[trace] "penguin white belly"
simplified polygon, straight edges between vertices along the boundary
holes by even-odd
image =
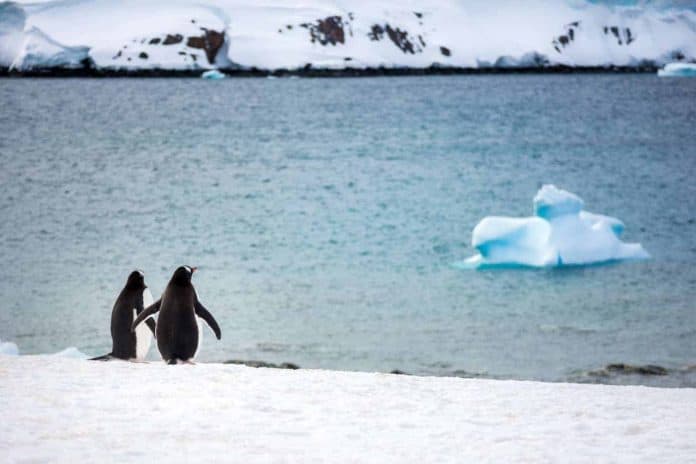
[[[202,342],[202,326],[199,320],[199,318],[197,314],[195,314],[195,308],[194,311],[194,319],[197,327],[198,335],[198,340],[195,352],[194,353],[193,359],[196,357],[200,349]],[[198,297],[194,287],[193,291],[195,299],[195,301],[198,301]]]
[[[144,360],[146,357],[150,347],[152,339],[151,331],[147,324],[146,325],[145,321],[137,326],[135,331],[136,339],[136,359],[140,361]],[[146,308],[153,303],[153,298],[148,288],[143,289],[143,308]],[[134,319],[138,316],[134,307],[133,311],[134,315]]]
[[[194,315],[195,322],[197,327],[198,335],[198,340],[195,352],[193,357],[191,358],[193,359],[196,357],[200,349],[202,341],[202,326],[197,315]]]

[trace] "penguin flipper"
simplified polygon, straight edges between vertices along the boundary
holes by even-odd
[[[216,321],[210,312],[197,300],[194,305],[196,314],[201,318],[208,324],[215,334],[217,339],[220,340],[221,338],[221,331]]]
[[[145,320],[145,322],[148,326],[150,329],[152,333],[154,338],[156,339],[156,324],[153,318],[149,318]]]
[[[112,353],[110,353],[103,355],[88,359],[88,360],[93,361],[107,361],[113,359],[113,357]]]
[[[144,320],[150,316],[158,312],[160,308],[161,303],[161,299],[156,301],[156,302],[149,306],[139,313],[137,317],[134,321],[131,327],[131,332],[135,331],[135,328]]]

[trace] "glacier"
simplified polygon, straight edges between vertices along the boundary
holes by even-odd
[[[554,267],[596,264],[616,261],[646,259],[650,256],[639,243],[624,243],[619,239],[626,227],[618,218],[583,211],[584,201],[575,194],[548,184],[542,186],[534,198],[534,216],[522,218],[491,216],[485,218],[478,223],[472,232],[472,246],[479,252],[458,266],[468,268],[509,267]]]
[[[211,69],[238,71],[381,69],[431,69],[435,68],[488,69],[570,67],[656,67],[672,62],[696,62],[696,9],[676,2],[651,2],[604,4],[586,0],[474,1],[438,0],[323,0],[260,2],[249,0],[152,0],[145,2],[137,0],[21,0],[13,2],[0,2],[0,69],[4,72],[79,68],[119,72],[162,70],[200,72]]]

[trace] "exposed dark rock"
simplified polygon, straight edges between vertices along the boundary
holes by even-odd
[[[557,52],[561,53],[563,48],[567,46],[573,41],[575,40],[575,28],[578,28],[580,23],[578,20],[574,22],[570,23],[565,26],[566,33],[555,38],[552,43]]]
[[[634,41],[635,41],[635,39],[632,35],[630,28],[625,28],[626,41],[626,45],[628,45]]]
[[[440,50],[442,55],[445,56],[451,56],[451,52],[449,48],[442,46],[440,46]]]
[[[391,41],[400,49],[405,53],[415,54],[414,47],[413,43],[409,40],[409,36],[407,31],[403,31],[398,28],[394,29],[388,23],[385,29]]]
[[[673,50],[671,54],[672,59],[675,60],[679,61],[684,60],[685,56],[680,50]]]
[[[162,43],[164,45],[171,45],[179,43],[181,43],[183,39],[182,35],[178,34],[170,35],[172,34],[167,34],[167,35]]]
[[[601,73],[606,74],[629,73],[646,73],[653,74],[660,68],[655,61],[643,60],[636,64],[625,66],[571,66],[555,64],[548,64],[542,67],[528,65],[511,68],[479,67],[474,68],[434,64],[426,68],[400,67],[368,67],[364,68],[348,67],[338,69],[316,68],[310,67],[290,70],[286,69],[260,69],[254,66],[242,69],[238,67],[220,68],[225,74],[235,77],[297,76],[323,78],[338,78],[374,76],[473,75],[508,74],[570,74]],[[98,68],[93,64],[84,68],[68,68],[46,67],[20,71],[0,67],[0,78],[10,78],[33,77],[41,78],[90,77],[98,78],[109,77],[136,77],[140,78],[153,77],[200,78],[200,70],[196,69],[131,68]],[[539,55],[542,60],[544,55]]]
[[[149,42],[149,44],[159,44],[161,41],[161,39],[159,38],[152,38]]]
[[[196,36],[188,37],[187,42],[187,46],[192,48],[203,49],[210,64],[214,63],[218,52],[224,43],[225,33],[212,30],[205,28],[200,28],[204,33],[200,36]]]
[[[635,374],[640,375],[661,376],[668,375],[669,371],[664,367],[656,365],[648,365],[636,366],[622,363],[608,364],[605,368],[588,372],[589,376],[602,377],[608,377],[612,375],[624,375]]]
[[[278,364],[263,361],[249,360],[229,360],[224,362],[224,364],[231,364],[244,365],[248,367],[259,368],[268,368],[285,369],[296,370],[300,368],[299,366],[293,363],[285,362]]]
[[[181,55],[186,55],[187,53],[183,51],[179,51],[178,54]]]
[[[196,62],[198,57],[196,57],[198,56],[194,54],[190,54],[190,56],[194,62]]]
[[[384,30],[381,25],[376,24],[372,25],[371,30],[368,34],[368,37],[373,41],[378,41],[382,39],[384,32]]]
[[[633,366],[621,363],[617,364],[611,364],[606,367],[607,370],[611,372],[616,372],[629,374],[652,375],[668,375],[668,370],[662,366],[654,365]]]
[[[415,11],[413,12],[416,17],[420,19],[423,17],[423,13],[419,12],[415,12]]]
[[[148,55],[146,52],[142,52],[139,54],[139,58],[144,59],[148,59],[149,56]]]
[[[406,372],[398,369],[395,369],[391,371],[390,370],[390,374],[401,375],[411,375]]]
[[[344,61],[351,61],[354,59],[351,57],[344,57]]]
[[[419,37],[420,45],[414,43],[414,39],[410,38],[408,31],[393,27],[389,24],[382,25],[374,24],[367,35],[373,41],[378,41],[383,39],[385,33],[394,44],[403,52],[413,54],[422,52],[422,47],[425,47],[425,42],[420,35]]]
[[[611,26],[610,29],[610,30],[615,37],[617,38],[619,46],[620,45],[622,44],[621,38],[619,34],[619,28],[615,26]]]
[[[341,16],[330,16],[323,19],[316,20],[316,23],[304,23],[299,26],[308,29],[312,43],[318,42],[322,45],[332,44],[330,45],[345,44],[345,39],[344,24]]]
[[[112,59],[116,59],[122,56],[122,52],[120,49],[118,52]]]

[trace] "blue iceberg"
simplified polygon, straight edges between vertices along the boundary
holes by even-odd
[[[658,77],[696,77],[696,63],[686,63],[676,62],[674,63],[669,63],[664,66],[664,68],[658,70]]]
[[[212,69],[204,72],[201,74],[201,78],[211,80],[219,80],[225,78],[226,76],[225,74],[216,69]]]
[[[523,218],[489,216],[480,221],[473,230],[472,243],[479,253],[465,260],[462,267],[471,268],[494,267],[553,267],[594,264],[624,260],[646,259],[650,256],[639,243],[624,243],[619,238],[625,227],[619,219],[583,211],[584,203],[580,197],[551,185],[543,185],[534,198],[534,208],[535,216]]]

